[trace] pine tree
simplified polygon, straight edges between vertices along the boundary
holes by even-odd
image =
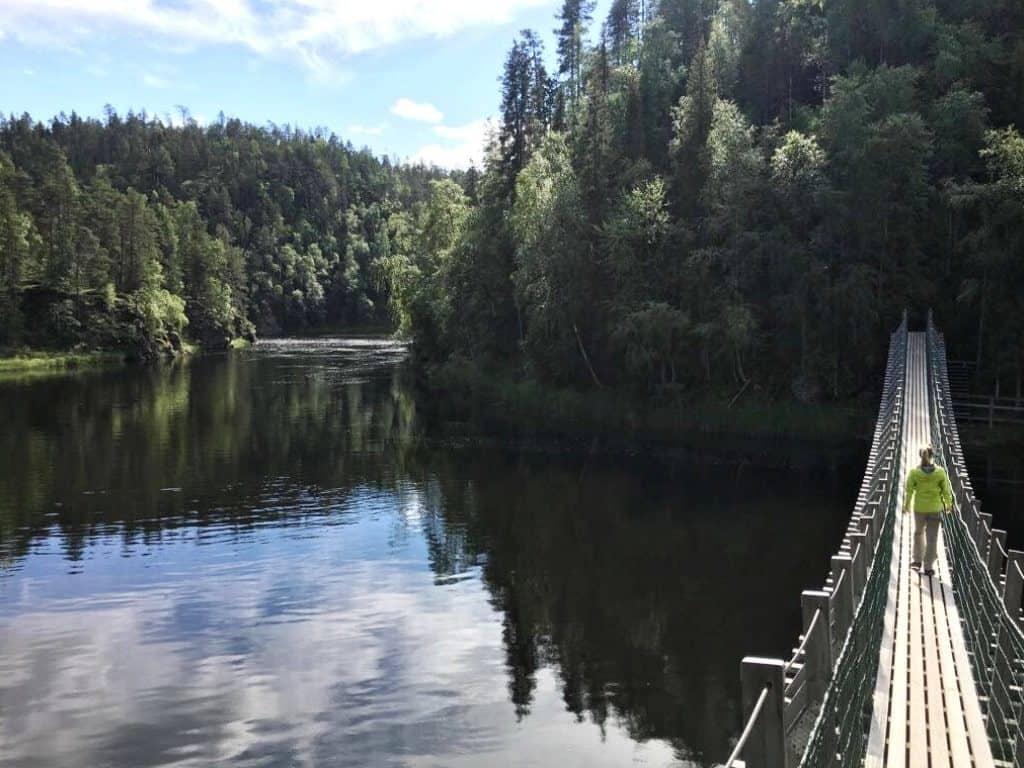
[[[587,26],[591,20],[594,7],[594,0],[564,0],[561,12],[557,17],[562,23],[556,31],[558,60],[558,74],[562,77],[567,93],[566,100],[570,110],[578,103],[582,90],[582,73],[584,41]]]
[[[607,18],[605,27],[610,58],[617,65],[635,62],[641,28],[641,11],[640,0],[613,0]]]
[[[508,194],[513,196],[516,177],[529,160],[530,152],[551,125],[552,107],[551,83],[543,63],[543,44],[532,30],[523,30],[507,55],[502,80],[502,120],[499,131],[503,173]]]

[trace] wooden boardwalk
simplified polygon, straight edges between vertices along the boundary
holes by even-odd
[[[930,578],[910,569],[913,532],[913,514],[899,515],[896,521],[888,598],[865,765],[875,768],[984,768],[995,767],[953,591],[947,555],[941,532],[936,574]],[[917,450],[932,441],[929,415],[927,345],[925,333],[909,333],[907,347],[904,423],[901,466],[903,475],[918,462]]]

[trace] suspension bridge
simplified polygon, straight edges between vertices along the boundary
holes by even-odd
[[[740,665],[745,725],[725,768],[823,768],[857,766],[876,768],[1024,768],[1024,738],[1017,722],[1024,716],[1024,636],[1021,605],[1024,588],[1024,553],[1006,549],[1006,532],[996,529],[973,492],[959,440],[950,393],[945,344],[929,313],[925,332],[908,332],[907,315],[891,337],[881,403],[864,479],[839,550],[831,559],[830,572],[822,588],[801,593],[803,631],[789,659],[746,657]],[[930,442],[949,476],[953,499],[951,512],[942,516],[936,572],[930,577],[910,568],[913,516],[902,514],[903,479],[917,460],[917,449]]]

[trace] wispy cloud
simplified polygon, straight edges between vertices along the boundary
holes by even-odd
[[[11,38],[25,44],[57,45],[68,48],[108,32],[147,33],[151,43],[187,51],[197,46],[223,45],[240,46],[259,55],[292,55],[318,77],[337,70],[344,57],[415,39],[446,37],[468,28],[507,23],[522,9],[550,4],[550,0],[422,0],[378,0],[372,3],[340,3],[335,0],[181,0],[172,4],[149,0],[3,0],[0,4],[0,39]]]
[[[152,88],[163,89],[169,87],[169,81],[162,77],[149,73],[143,73],[141,77],[142,82],[147,86]]]
[[[449,169],[465,169],[471,166],[481,164],[487,137],[492,125],[490,119],[481,119],[457,126],[435,125],[432,130],[440,138],[454,143],[441,144],[436,142],[428,144],[420,148],[413,157],[414,161]]]
[[[416,102],[404,97],[394,102],[390,109],[391,113],[405,119],[419,122],[434,123],[440,123],[444,116],[442,112],[432,104],[424,102]]]
[[[486,136],[486,133],[490,124],[490,120],[485,118],[458,126],[454,126],[440,125],[434,126],[434,131],[438,136],[446,139],[455,140],[463,142],[470,141],[478,141],[482,143]]]
[[[27,67],[23,69],[23,74],[30,77],[35,75],[35,71],[32,69]]]

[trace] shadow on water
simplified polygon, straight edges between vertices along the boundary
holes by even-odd
[[[84,756],[113,765],[230,764],[519,765],[709,764],[724,755],[740,728],[738,666],[742,654],[785,654],[797,637],[800,589],[818,586],[856,494],[864,448],[856,445],[790,467],[722,462],[717,456],[617,456],[445,444],[419,434],[413,390],[404,381],[401,346],[365,339],[266,342],[250,353],[197,359],[176,367],[122,371],[0,386],[0,447],[6,459],[0,482],[0,765],[73,765]]]
[[[996,528],[1006,530],[1008,535],[1007,544],[1010,549],[1024,549],[1024,430],[1018,427],[1008,432],[992,431],[983,426],[959,424],[964,454],[974,491],[983,504],[983,510],[994,515],[993,523]]]

